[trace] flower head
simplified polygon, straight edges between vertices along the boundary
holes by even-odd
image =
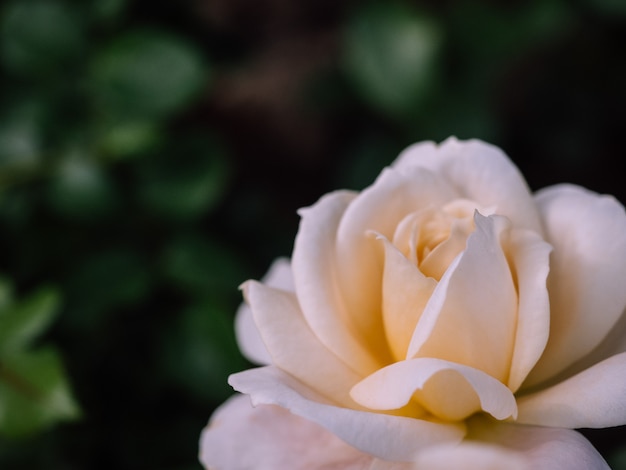
[[[337,191],[322,197],[315,205],[304,210],[291,261],[278,260],[263,283],[248,281],[243,287],[246,303],[236,318],[241,351],[262,367],[230,376],[234,389],[251,397],[255,410],[241,397],[232,400],[216,414],[203,435],[201,459],[208,468],[398,468],[606,468],[604,460],[574,428],[615,426],[626,423],[626,346],[623,313],[626,306],[626,213],[617,201],[568,184],[547,188],[532,196],[518,170],[499,149],[479,141],[460,142],[452,137],[439,146],[429,142],[412,145],[363,192]]]

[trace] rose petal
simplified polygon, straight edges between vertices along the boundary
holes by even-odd
[[[364,376],[380,367],[380,362],[372,356],[371,350],[360,342],[351,318],[348,314],[342,298],[342,294],[337,288],[337,261],[335,257],[335,236],[337,228],[346,208],[355,197],[353,193],[341,191],[329,194],[321,198],[314,206],[300,211],[302,218],[295,243],[292,261],[292,266],[298,299],[303,314],[311,328],[322,343],[344,361]]]
[[[517,295],[507,260],[502,250],[500,238],[508,228],[507,219],[497,216],[484,217],[476,212],[475,219],[476,229],[468,239],[467,248],[450,266],[438,284],[417,325],[406,358],[421,357],[435,357],[465,365],[481,370],[503,382],[508,378],[517,318]]]
[[[546,282],[550,266],[549,255],[553,248],[532,231],[513,230],[506,247],[517,283],[519,303],[517,325],[514,347],[508,384],[509,388],[514,392],[518,389],[543,352],[548,340],[550,329],[550,312],[549,297]]]
[[[395,363],[388,366],[367,377],[353,387],[351,394],[354,400],[366,407],[377,410],[388,410],[402,408],[415,396],[419,403],[436,416],[442,419],[451,421],[462,420],[474,413],[482,410],[498,419],[505,419],[516,415],[516,401],[510,390],[503,384],[486,373],[466,366],[432,358],[418,358]]]
[[[436,423],[412,418],[341,408],[324,403],[324,399],[312,390],[288,375],[273,367],[269,366],[242,372],[231,376],[228,382],[237,390],[251,395],[253,404],[276,404],[288,409],[295,414],[318,423],[349,444],[380,459],[401,462],[410,462],[414,454],[421,449],[435,444],[460,442],[466,430],[462,424]]]
[[[626,353],[622,353],[607,359],[584,371],[556,385],[518,399],[519,410],[518,420],[520,423],[571,428],[601,428],[626,424]]]
[[[536,384],[554,375],[589,353],[600,343],[620,317],[626,305],[626,216],[623,206],[610,196],[601,196],[581,188],[570,185],[560,185],[543,190],[537,196],[537,203],[543,216],[547,239],[554,247],[551,259],[551,270],[548,279],[551,307],[551,334],[543,356],[528,378],[528,385]]]
[[[609,470],[608,466],[602,457],[586,438],[577,432],[569,429],[548,428],[495,422],[482,417],[478,416],[470,421],[470,438],[490,444],[500,445],[511,450],[521,452],[527,460],[530,468],[535,470]]]
[[[388,239],[392,239],[397,226],[406,215],[432,205],[436,207],[444,204],[455,197],[455,192],[444,182],[427,170],[417,169],[410,174],[401,174],[390,169],[385,169],[373,185],[363,191],[346,209],[337,231],[336,247],[333,255],[336,257],[339,276],[336,285],[344,298],[346,307],[359,334],[366,342],[370,350],[375,350],[384,363],[390,362],[392,358],[386,346],[381,314],[382,251],[366,233],[373,231],[382,234]]]
[[[396,360],[404,359],[411,339],[412,333],[425,306],[436,286],[436,281],[423,275],[420,270],[383,236],[379,234],[378,239],[384,244],[385,256],[385,262],[383,282],[383,318],[386,337],[390,348]]]
[[[535,467],[530,464],[524,454],[499,446],[473,442],[465,442],[456,446],[437,446],[426,450],[418,455],[415,464],[415,469],[442,470],[458,469],[469,470],[536,470],[542,467]]]
[[[368,469],[374,458],[351,447],[319,425],[294,415],[283,408],[271,405],[261,405],[255,408],[251,406],[249,396],[236,395],[223,404],[214,414],[209,424],[202,433],[200,445],[200,460],[206,468],[226,470],[244,469],[271,470],[281,469],[300,470],[309,470],[313,468],[360,470]]]
[[[354,407],[355,404],[349,395],[349,389],[362,378],[326,348],[313,334],[303,317],[294,294],[269,287],[254,281],[248,281],[244,286],[244,293],[252,310],[255,322],[272,359],[272,363],[289,373],[334,402],[343,406]]]
[[[255,323],[250,309],[244,301],[239,308],[235,320],[235,331],[238,344],[240,349],[244,356],[252,362],[257,364],[266,365],[271,363],[271,358],[262,340]],[[285,258],[278,258],[271,266],[263,280],[266,285],[289,291],[294,291],[293,281],[293,277],[289,260]]]
[[[478,140],[459,141],[452,137],[437,146],[429,142],[416,144],[404,150],[393,164],[393,168],[403,172],[416,167],[426,168],[442,176],[459,192],[459,196],[475,201],[483,206],[496,206],[498,214],[508,217],[515,227],[529,229],[541,234],[542,230],[540,219],[527,185],[520,172],[499,148]]]

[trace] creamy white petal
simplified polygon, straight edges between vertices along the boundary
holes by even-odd
[[[453,262],[438,284],[418,323],[406,357],[435,357],[479,369],[504,382],[508,377],[517,319],[517,295],[507,260],[502,250],[500,239],[509,228],[506,218],[495,216],[483,217],[477,212],[475,218],[476,229],[468,239],[467,249]]]
[[[364,375],[380,367],[379,361],[373,357],[370,349],[360,341],[356,328],[344,302],[343,293],[338,288],[338,261],[336,257],[336,234],[339,223],[346,209],[354,198],[356,194],[345,191],[339,191],[323,196],[314,206],[300,211],[302,217],[293,252],[292,266],[297,295],[303,314],[311,328],[322,343],[340,358]]]
[[[412,335],[418,320],[424,308],[436,286],[436,281],[423,275],[420,270],[383,236],[379,234],[379,241],[384,244],[385,256],[385,262],[383,282],[383,319],[386,337],[390,348],[396,360],[405,358]]]
[[[392,166],[401,172],[416,167],[426,168],[442,176],[460,192],[460,196],[475,201],[483,206],[495,206],[497,213],[511,219],[515,227],[530,229],[542,234],[540,218],[524,178],[515,166],[499,148],[478,140],[459,141],[455,138],[451,137],[436,147],[430,142],[416,144],[403,151]]]
[[[550,313],[549,296],[546,282],[549,271],[551,246],[540,238],[536,233],[528,231],[513,230],[507,242],[506,247],[517,284],[519,304],[515,343],[508,382],[509,388],[515,392],[520,386],[543,352],[548,340],[550,329]]]
[[[537,196],[537,203],[541,211],[548,241],[555,247],[551,257],[551,269],[548,280],[551,308],[551,334],[544,354],[528,379],[528,384],[535,384],[551,377],[591,352],[605,337],[620,317],[626,305],[626,214],[622,205],[610,196],[602,196],[573,185],[559,185],[541,191]]]
[[[439,418],[451,421],[462,420],[473,414],[482,410],[498,419],[505,419],[516,415],[517,411],[515,398],[509,389],[503,384],[489,375],[477,369],[433,358],[417,358],[392,364],[367,377],[353,387],[351,394],[354,400],[366,407],[376,410],[389,410],[402,408],[414,398],[425,408]]]
[[[524,454],[501,446],[475,442],[465,442],[456,446],[438,446],[428,449],[417,455],[415,469],[440,470],[450,470],[454,469],[465,470],[536,470],[540,468],[532,466]]]
[[[470,433],[468,438],[489,444],[502,446],[510,450],[521,452],[532,470],[610,470],[608,466],[602,457],[586,438],[577,432],[569,429],[549,428],[496,422],[478,416],[469,423]]]
[[[255,323],[250,309],[244,301],[239,308],[235,320],[235,331],[238,344],[240,349],[244,356],[252,362],[262,365],[267,365],[271,363],[271,358],[262,340]],[[285,258],[278,258],[273,263],[267,273],[262,280],[266,285],[293,292],[294,290],[293,281],[293,277],[289,260]]]
[[[548,426],[572,428],[601,428],[626,424],[626,353],[622,353],[605,360],[556,385],[518,399],[519,411],[518,421],[522,423]]]
[[[400,221],[408,214],[430,206],[439,207],[455,197],[455,192],[444,182],[427,170],[417,169],[410,174],[401,174],[390,169],[385,169],[373,185],[364,190],[345,210],[337,232],[337,242],[334,254],[336,258],[338,271],[337,286],[345,300],[346,310],[351,316],[352,322],[370,349],[375,350],[382,356],[387,352],[386,362],[392,360],[387,348],[382,326],[381,307],[381,290],[383,270],[383,253],[381,247],[366,234],[373,230],[391,240]]]
[[[349,395],[349,389],[362,378],[324,346],[313,333],[305,321],[298,305],[297,299],[293,293],[272,288],[254,281],[248,281],[244,286],[244,293],[253,313],[256,325],[272,359],[272,363],[297,378],[329,399],[342,406],[354,407],[355,404]]]
[[[368,470],[375,460],[372,456],[361,452],[348,445],[319,425],[292,414],[284,408],[272,405],[251,406],[249,396],[236,395],[223,404],[214,414],[202,434],[200,444],[200,460],[205,468],[217,470],[276,470],[280,469],[299,470],[324,469]]]
[[[403,462],[410,462],[414,454],[421,449],[435,444],[460,442],[465,432],[465,428],[462,424],[436,423],[412,418],[341,408],[325,403],[323,397],[288,375],[273,367],[269,366],[242,372],[231,376],[228,382],[237,390],[251,395],[253,404],[275,404],[288,409],[293,413],[315,422],[326,428],[345,442],[362,451],[384,460]]]

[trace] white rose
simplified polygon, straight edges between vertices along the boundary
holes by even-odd
[[[237,396],[217,411],[202,437],[201,460],[208,469],[277,469],[344,468],[364,469],[459,468],[570,469],[607,468],[603,459],[574,428],[612,426],[626,424],[626,318],[626,214],[617,200],[570,185],[553,186],[532,196],[519,172],[499,149],[479,141],[460,142],[452,138],[438,146],[429,142],[412,145],[363,192],[339,191],[326,195],[310,208],[304,210],[291,261],[281,260],[274,265],[265,284],[249,280],[243,287],[247,305],[238,313],[237,332],[242,351],[252,360],[266,366],[232,375],[229,382],[236,390],[251,397],[254,410],[245,397]]]

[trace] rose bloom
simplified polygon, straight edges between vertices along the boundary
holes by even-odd
[[[609,468],[598,452],[575,428],[599,428],[626,424],[626,214],[617,200],[571,185],[552,186],[532,195],[518,170],[498,148],[476,140],[461,142],[452,138],[439,145],[427,141],[410,147],[363,192],[338,191],[325,195],[315,205],[300,212],[302,218],[291,261],[277,260],[263,283],[249,281],[242,286],[246,302],[237,315],[236,329],[241,349],[249,359],[264,366],[231,375],[229,382],[239,394],[217,409],[201,438],[200,460],[209,469],[594,469]]]

